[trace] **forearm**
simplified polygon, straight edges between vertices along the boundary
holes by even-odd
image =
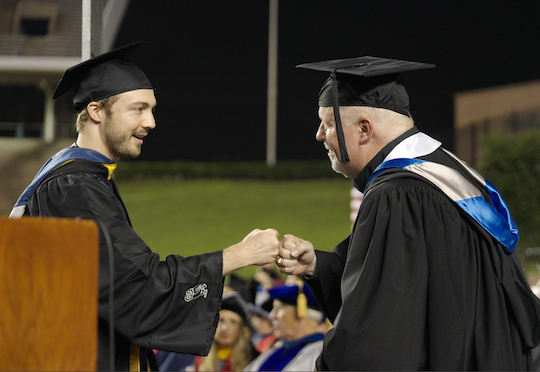
[[[244,255],[238,254],[238,249],[237,245],[235,245],[230,247],[223,250],[223,269],[222,273],[223,277],[224,277],[238,269],[248,266],[251,264]]]
[[[343,267],[340,260],[331,252],[316,251],[317,255],[317,262],[316,269],[310,274],[303,274],[305,279],[317,301],[332,323],[341,307],[341,279],[343,272]]]

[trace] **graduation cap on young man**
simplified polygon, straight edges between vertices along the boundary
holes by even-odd
[[[295,67],[319,71],[330,72],[330,76],[324,84],[319,93],[319,107],[333,107],[340,150],[340,159],[342,163],[347,163],[349,159],[346,148],[339,110],[339,106],[365,106],[388,109],[404,115],[409,116],[409,99],[399,73],[407,71],[435,67],[431,64],[366,56],[362,57],[301,64]]]
[[[144,72],[129,60],[143,41],[139,41],[92,58],[67,69],[60,80],[52,97],[57,98],[71,89],[74,89],[73,105],[77,112],[82,111],[90,102],[97,101],[122,93],[133,90],[142,89],[154,89]]]

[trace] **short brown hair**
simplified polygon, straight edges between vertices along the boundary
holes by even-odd
[[[110,97],[103,99],[97,102],[100,107],[104,109],[107,116],[111,116],[111,108],[114,103],[119,100],[118,94]],[[78,114],[76,122],[76,128],[77,134],[81,132],[85,124],[88,119],[88,112],[86,107]]]

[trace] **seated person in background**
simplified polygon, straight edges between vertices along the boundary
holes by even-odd
[[[255,304],[248,303],[248,309],[251,317],[250,320],[251,326],[254,331],[251,340],[255,348],[259,353],[263,353],[273,346],[277,339],[274,333],[274,330],[269,316],[273,306],[273,300],[269,298],[261,303],[256,300]]]
[[[304,280],[299,276],[295,275],[289,275],[286,277],[285,284],[288,285],[302,285],[304,284]],[[332,328],[332,324],[331,323],[325,315],[326,320],[325,321],[320,323],[319,328],[319,332],[325,334],[326,334],[328,330]],[[308,290],[309,292],[309,287]]]
[[[269,288],[285,284],[285,280],[284,275],[277,270],[274,261],[256,268],[256,270],[252,278],[247,278],[237,274],[236,272],[233,272],[226,277],[225,282],[226,286],[239,293],[246,302],[251,303],[257,303],[269,298],[266,292]]]
[[[245,300],[236,292],[230,292],[223,295],[223,299],[217,328],[212,347],[207,357],[196,357],[194,365],[194,371],[240,371],[251,362],[257,354],[252,345],[250,339],[251,335],[247,326],[249,323],[249,316]]]
[[[243,370],[247,371],[314,371],[315,362],[322,349],[324,336],[320,331],[320,326],[325,320],[325,316],[320,310],[309,288],[301,283],[294,285],[286,285],[269,289],[270,296],[273,300],[273,308],[270,314],[275,335],[281,341],[259,356]]]
[[[226,287],[222,302],[217,329],[214,338],[212,346],[207,357],[203,357],[185,354],[156,350],[156,357],[160,371],[240,371],[258,354],[254,349],[250,341],[250,331],[245,325],[249,323],[247,305],[243,298],[236,292],[227,292],[231,290]]]

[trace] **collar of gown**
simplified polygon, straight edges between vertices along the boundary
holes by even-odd
[[[382,163],[391,151],[401,142],[405,139],[419,132],[418,128],[415,126],[410,129],[392,141],[376,154],[373,158],[362,170],[354,179],[353,182],[355,186],[359,191],[363,191],[371,175],[377,166]]]

